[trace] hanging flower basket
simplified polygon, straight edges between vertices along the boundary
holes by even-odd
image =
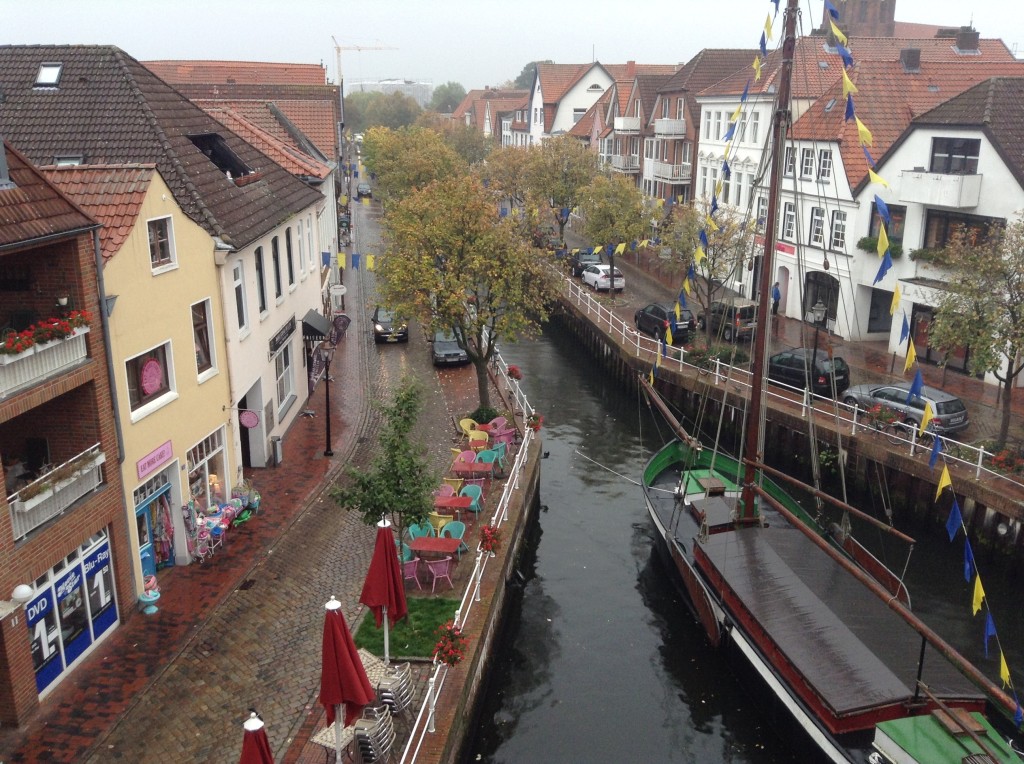
[[[460,628],[455,626],[453,621],[449,621],[438,628],[437,633],[439,638],[435,648],[435,655],[439,661],[451,667],[455,667],[462,659],[469,640],[463,636]]]
[[[20,332],[9,330],[0,337],[0,355],[15,356],[27,353],[36,346],[68,338],[74,334],[78,328],[88,327],[92,317],[88,312],[84,311],[72,311],[62,318],[53,317],[42,320]]]
[[[543,424],[544,418],[542,415],[535,413],[529,416],[526,421],[526,426],[535,432],[540,430]]]
[[[507,373],[510,378],[514,380],[518,381],[522,380],[523,376],[521,369],[516,365],[509,365],[507,368]]]
[[[480,545],[481,550],[486,553],[494,554],[496,550],[500,547],[501,533],[498,527],[490,525],[486,525],[481,528]]]

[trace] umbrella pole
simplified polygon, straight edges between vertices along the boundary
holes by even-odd
[[[384,633],[384,664],[389,666],[389,622],[387,610],[387,605],[382,606]]]
[[[336,754],[336,761],[340,762],[342,759],[342,746],[341,744],[342,730],[345,725],[345,704],[343,703],[336,706],[336,713],[334,726],[334,730]]]

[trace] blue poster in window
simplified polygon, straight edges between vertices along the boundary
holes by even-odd
[[[81,567],[76,565],[57,581],[55,586],[58,620],[66,663],[70,665],[85,651],[92,642],[86,607],[86,595]]]
[[[84,560],[84,570],[88,594],[89,612],[93,627],[93,637],[97,638],[118,621],[118,617],[113,586],[113,576],[109,544],[103,544]]]
[[[63,671],[64,667],[60,651],[56,612],[51,591],[48,589],[26,605],[26,621],[30,635],[33,663],[36,676],[37,689],[40,693],[53,682]]]

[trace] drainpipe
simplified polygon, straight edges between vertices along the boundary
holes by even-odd
[[[112,359],[109,325],[106,307],[106,296],[103,275],[103,265],[99,231],[97,227],[93,232],[94,253],[97,267],[97,284],[103,339],[106,350],[106,356],[111,402],[115,424],[115,429],[118,451],[118,464],[123,464],[125,457],[125,453],[122,428],[114,382],[116,378]]]

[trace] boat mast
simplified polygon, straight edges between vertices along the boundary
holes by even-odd
[[[766,216],[762,265],[755,295],[758,301],[755,340],[753,348],[751,398],[744,438],[745,467],[741,499],[741,521],[752,522],[755,516],[754,510],[756,473],[755,462],[763,462],[763,444],[760,438],[764,364],[768,339],[770,332],[769,295],[773,278],[777,212],[784,154],[784,141],[791,119],[790,102],[792,70],[796,44],[796,22],[798,10],[798,0],[787,0],[785,14],[781,64],[777,78],[778,84],[771,143],[772,157],[770,172],[768,206]]]

